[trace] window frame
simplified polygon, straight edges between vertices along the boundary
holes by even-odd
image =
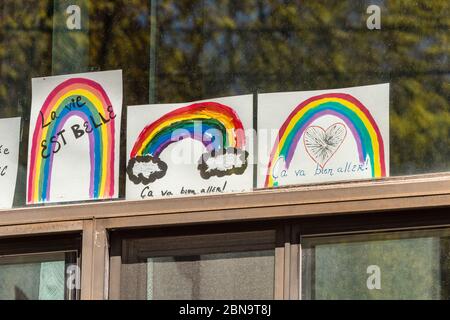
[[[141,230],[123,230],[110,233],[111,245],[109,283],[110,287],[109,298],[115,300],[125,296],[121,295],[121,277],[124,276],[122,265],[128,262],[142,263],[149,257],[164,257],[176,255],[197,255],[215,253],[228,253],[249,251],[274,250],[274,298],[282,299],[280,288],[283,272],[278,247],[283,245],[283,241],[279,241],[283,229],[274,225],[248,223],[244,224],[209,225],[177,228],[157,228]],[[126,298],[139,299],[143,296],[143,291],[146,287],[141,279],[134,290],[136,294],[132,296],[125,295]],[[146,279],[146,271],[144,267],[140,274]]]
[[[56,254],[64,254],[65,260],[65,268],[69,265],[75,265],[81,270],[81,234],[67,233],[69,234],[62,234],[37,236],[27,237],[23,236],[19,237],[0,237],[0,260],[12,260],[7,264],[17,261],[14,263],[29,263],[30,261],[43,262],[47,261],[46,257]],[[64,300],[80,300],[80,289],[69,289],[65,285]],[[67,283],[68,275],[65,271],[65,283]]]
[[[376,233],[392,233],[408,231],[418,232],[423,231],[445,229],[450,228],[450,215],[449,208],[444,206],[437,208],[427,208],[425,207],[412,210],[404,209],[386,212],[382,215],[372,215],[363,212],[355,215],[332,215],[325,217],[316,217],[304,219],[293,226],[292,232],[293,236],[291,245],[297,246],[297,249],[291,257],[295,261],[294,266],[296,271],[293,278],[290,283],[291,289],[291,299],[300,300],[306,296],[303,293],[305,286],[302,280],[304,276],[303,263],[303,249],[302,245],[308,238],[328,237],[363,236]],[[308,270],[312,270],[313,265],[305,267]]]
[[[110,264],[110,233],[126,229],[176,227],[210,225],[222,225],[226,223],[234,223],[244,226],[248,223],[261,222],[282,225],[283,231],[282,241],[284,245],[277,246],[276,263],[283,265],[283,274],[279,276],[276,299],[299,299],[301,278],[299,270],[301,252],[300,235],[325,234],[348,232],[357,232],[450,226],[450,215],[446,212],[450,206],[450,173],[433,174],[386,178],[375,180],[357,181],[256,190],[249,193],[148,200],[144,201],[114,201],[20,208],[0,212],[0,238],[44,234],[57,234],[71,232],[82,232],[82,276],[81,299],[107,299],[109,295],[109,273],[114,271],[114,264]]]

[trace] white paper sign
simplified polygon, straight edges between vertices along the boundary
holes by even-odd
[[[32,79],[32,102],[30,128],[28,160],[27,203],[79,201],[94,199],[109,199],[118,197],[119,158],[122,100],[122,71],[112,71],[67,75]]]
[[[9,118],[7,119],[0,119],[0,209],[7,209],[12,208],[16,184],[18,168],[19,145],[20,135],[20,130],[21,118]]]
[[[384,177],[389,175],[389,84],[376,85],[339,89],[314,91],[262,94],[258,96],[258,146],[259,152],[258,187],[273,187],[286,185]]]
[[[253,183],[253,138],[252,133],[253,95],[245,95],[232,97],[213,99],[189,103],[136,106],[128,107],[127,152],[127,172],[126,195],[127,199],[147,199],[174,196],[188,196],[248,191],[252,189]]]

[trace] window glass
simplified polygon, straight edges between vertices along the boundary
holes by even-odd
[[[190,229],[182,231],[169,229],[163,230],[153,230],[153,237],[149,234],[144,236],[138,233],[119,232],[112,234],[110,287],[110,298],[149,300],[172,299],[200,300],[205,299],[274,299],[275,263],[275,230],[237,232],[215,233],[212,228],[207,228],[210,233],[199,233],[191,234]]]
[[[62,252],[61,253],[41,254],[6,256],[0,256],[0,300],[63,300],[67,297],[66,292],[67,288],[66,283],[66,264],[68,264],[66,253]]]
[[[151,300],[166,299],[183,299],[190,300],[213,299],[273,299],[274,277],[274,250],[270,251],[263,251],[217,254],[210,254],[195,256],[181,256],[158,258],[148,258],[147,263],[147,299]]]
[[[305,238],[302,244],[303,252],[303,298],[310,299],[448,299],[450,291],[450,240],[448,231],[421,231],[419,232],[384,233],[367,235],[311,238]]]
[[[23,127],[20,148],[20,165],[14,204],[18,207],[25,205],[26,177],[31,89],[31,78],[68,73],[123,69],[124,105],[183,102],[239,94],[339,88],[389,82],[391,86],[390,117],[390,175],[401,175],[448,171],[450,166],[450,70],[449,55],[450,5],[447,0],[425,1],[338,0],[334,1],[230,0],[134,0],[126,1],[104,0],[2,0],[0,6],[0,118],[21,116]],[[125,196],[125,125],[122,125],[120,197]],[[368,9],[372,5],[378,5],[381,11],[380,29],[370,27]],[[78,13],[79,20],[73,20],[73,12]],[[126,107],[122,119],[126,122]]]
[[[72,235],[38,236],[22,238],[5,238],[0,240],[0,300],[74,300],[79,298],[81,286],[81,272],[80,255],[81,239],[79,235],[73,233]]]

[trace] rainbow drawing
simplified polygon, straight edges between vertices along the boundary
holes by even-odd
[[[81,118],[92,126],[91,119],[98,119],[100,114],[106,118],[113,109],[110,99],[100,84],[92,80],[83,78],[72,78],[63,82],[53,89],[43,104],[34,127],[31,144],[29,160],[28,190],[27,197],[28,203],[49,202],[52,178],[53,152],[54,145],[49,144],[49,157],[44,159],[41,155],[41,141],[48,141],[63,129],[66,122],[72,117],[76,116]],[[90,159],[90,185],[89,194],[91,199],[112,198],[115,193],[115,120],[111,118],[110,122],[89,133]],[[82,108],[68,108],[71,102],[75,101],[80,96],[85,104]],[[42,123],[51,123],[45,128]],[[52,114],[58,117],[52,120]]]
[[[376,122],[369,111],[362,103],[352,96],[348,94],[336,93],[330,93],[313,97],[303,102],[291,113],[282,126],[279,131],[276,144],[274,146],[270,156],[267,173],[266,174],[265,187],[270,187],[278,185],[273,177],[273,172],[276,161],[281,157],[284,157],[286,168],[288,170],[299,141],[304,132],[314,121],[323,116],[330,115],[340,118],[350,129],[356,141],[360,162],[365,163],[368,156],[373,177],[382,177],[386,176],[385,154],[384,147],[383,138]]]
[[[177,109],[165,115],[143,129],[134,145],[129,157],[132,158],[139,156],[150,155],[154,157],[159,157],[163,150],[173,143],[185,138],[191,138],[202,142],[208,151],[223,149],[230,147],[241,149],[245,146],[245,136],[242,123],[234,110],[229,107],[219,103],[213,102],[203,102],[201,103],[195,103],[188,106]],[[208,141],[204,139],[204,133],[210,130],[218,130],[222,135],[222,139]],[[201,123],[200,130],[196,130],[196,124]]]
[[[235,174],[241,174],[246,170],[248,153],[245,149],[246,141],[243,125],[235,111],[228,106],[215,102],[200,102],[176,109],[166,114],[143,129],[139,135],[130,153],[127,171],[130,180],[136,184],[147,184],[162,178],[165,174],[168,166],[160,158],[161,153],[171,144],[181,140],[189,138],[201,142],[208,151],[202,157],[198,167],[201,176],[206,179],[214,175],[221,176]],[[230,154],[235,158],[240,157],[240,167],[234,167],[221,170],[210,169],[206,163],[211,157],[220,157],[226,154]],[[148,167],[142,171],[143,166]]]

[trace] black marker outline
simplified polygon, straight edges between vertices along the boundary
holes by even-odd
[[[168,167],[166,163],[160,159],[149,155],[143,156],[137,156],[129,160],[126,171],[130,180],[137,185],[141,183],[145,185],[152,183],[158,179],[163,178],[166,174]],[[141,173],[138,174],[138,176],[134,175],[133,170],[135,163],[149,163],[151,162],[156,164],[160,170],[153,173],[147,178]]]

